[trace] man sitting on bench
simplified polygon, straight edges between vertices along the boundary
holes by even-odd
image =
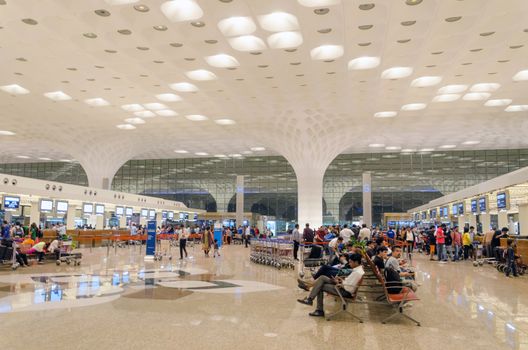
[[[364,272],[361,262],[362,257],[361,254],[355,253],[348,256],[348,263],[352,271],[349,276],[344,279],[337,277],[320,276],[315,282],[313,287],[308,297],[304,299],[298,299],[298,302],[307,305],[313,305],[313,301],[317,296],[317,306],[315,311],[309,314],[310,316],[319,317],[324,317],[324,306],[323,304],[324,292],[328,292],[336,295],[336,288],[340,288],[341,295],[346,298],[350,298],[357,288],[358,283],[362,279]]]
[[[313,280],[306,280],[299,278],[297,279],[298,283],[298,287],[308,292],[317,279],[321,276],[326,276],[332,278],[338,276],[348,276],[352,271],[348,263],[348,254],[342,254],[339,258],[339,263],[334,265],[324,265],[319,268],[318,271],[313,274]]]

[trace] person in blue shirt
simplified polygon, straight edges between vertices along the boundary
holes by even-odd
[[[1,232],[3,240],[4,239],[9,239],[10,237],[10,232],[11,228],[7,221],[4,220],[3,223],[2,228],[2,232]]]
[[[395,236],[395,232],[394,232],[392,227],[390,227],[386,234],[389,240],[389,242],[394,241]]]

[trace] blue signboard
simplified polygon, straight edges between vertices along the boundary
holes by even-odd
[[[154,255],[155,253],[156,239],[156,221],[148,221],[147,226],[147,232],[146,251],[146,255]]]
[[[220,223],[216,223],[214,226],[214,239],[216,239],[218,243],[218,246],[221,247],[222,243],[222,227]]]

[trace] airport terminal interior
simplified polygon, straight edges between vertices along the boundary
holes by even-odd
[[[0,0],[0,345],[6,349],[346,349],[528,349],[528,53],[528,0]]]

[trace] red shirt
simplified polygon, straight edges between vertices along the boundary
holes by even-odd
[[[436,232],[436,240],[437,244],[445,244],[445,234],[442,228],[440,227],[439,227]]]

